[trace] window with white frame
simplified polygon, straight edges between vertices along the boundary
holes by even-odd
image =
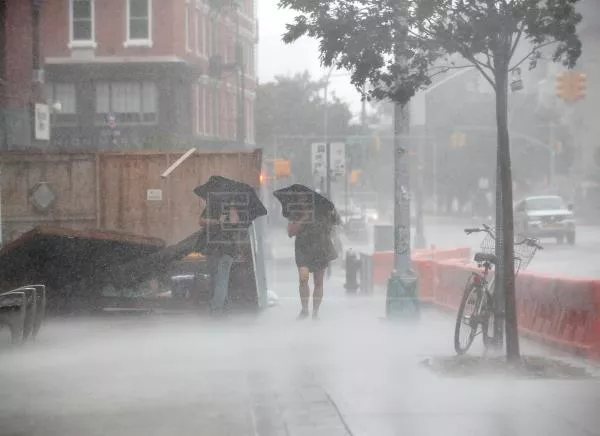
[[[203,135],[205,132],[205,102],[204,85],[199,83],[195,87],[196,92],[195,95],[195,101],[196,135]]]
[[[212,120],[213,114],[211,109],[212,105],[213,94],[212,89],[205,88],[206,100],[205,109],[206,107],[205,114],[205,118],[206,122],[205,129],[205,134],[211,136],[213,132],[212,127]]]
[[[220,53],[219,46],[220,41],[219,40],[219,27],[217,23],[216,19],[212,18],[209,20],[210,26],[209,24],[208,35],[209,39],[208,44],[209,56],[216,55]]]
[[[151,16],[152,0],[126,0],[127,4],[127,39],[129,43],[143,43],[148,44],[151,40],[151,31],[152,27]]]
[[[117,122],[123,124],[153,124],[157,122],[157,91],[155,83],[151,82],[113,82],[109,83],[96,83],[96,105],[97,123],[105,123],[109,114],[114,116]]]
[[[190,34],[191,28],[190,23],[191,15],[190,6],[190,2],[189,0],[185,0],[185,21],[184,25],[185,37],[185,42],[186,50],[187,52],[191,52],[191,41]]]
[[[211,111],[211,118],[212,124],[211,128],[212,136],[216,137],[220,136],[220,122],[221,115],[220,110],[221,106],[220,101],[220,90],[217,88],[213,88],[211,91],[212,95],[211,102],[212,105],[210,109]]]
[[[202,29],[201,26],[201,10],[197,7],[194,11],[194,28],[195,32],[194,35],[196,51],[196,55],[201,55],[201,39],[202,41],[201,34]]]
[[[253,43],[247,43],[245,48],[244,59],[246,75],[254,77],[255,72],[254,70],[255,66],[255,48]]]
[[[52,120],[57,124],[77,124],[77,110],[76,89],[74,84],[68,83],[49,83],[46,87],[46,94],[48,97],[49,104],[60,103],[61,109],[51,114]]]
[[[84,43],[93,43],[94,39],[94,0],[70,0],[70,21],[70,38],[71,44]]]

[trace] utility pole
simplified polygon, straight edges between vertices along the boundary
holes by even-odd
[[[388,282],[386,300],[386,314],[389,319],[408,315],[417,317],[419,313],[419,305],[417,297],[417,277],[411,267],[410,206],[410,181],[409,158],[406,135],[410,127],[408,107],[395,102],[394,109],[394,181],[395,185],[394,194],[394,269]],[[404,17],[404,11],[400,9],[396,12],[398,21],[399,30],[406,33],[408,25]],[[405,63],[405,60],[399,53],[401,47],[396,47],[395,61],[399,64]],[[404,38],[398,36],[400,45]]]
[[[332,200],[331,185],[331,145],[329,140],[328,105],[328,93],[329,81],[334,68],[332,67],[327,74],[325,79],[324,92],[324,135],[326,151],[326,195],[329,200]]]

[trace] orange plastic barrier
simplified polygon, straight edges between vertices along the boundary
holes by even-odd
[[[394,268],[394,251],[383,251],[381,252],[375,252],[371,255],[372,261],[372,285],[385,285],[387,282]]]
[[[598,281],[594,280],[575,278],[554,277],[529,273],[523,273],[523,279],[517,282],[517,305],[520,331],[531,338],[568,350],[574,353],[591,357],[600,357],[600,307],[598,293]]]
[[[520,332],[532,339],[588,357],[600,359],[600,280],[577,278],[556,277],[528,272],[522,272],[518,277],[516,286],[517,298],[517,312]],[[415,261],[419,275],[419,294],[421,299],[454,311],[458,308],[467,279],[475,267],[457,259],[437,261],[420,260]]]
[[[372,262],[372,285],[385,286],[394,268],[394,251],[373,252],[371,256]],[[461,259],[465,260],[469,258],[471,249],[467,247],[456,248],[444,250],[414,250],[410,256],[413,261],[417,270],[419,270],[419,261],[430,260]],[[428,269],[426,266],[423,272],[425,275],[418,274],[421,280],[428,280],[433,284],[433,277],[434,269],[431,265]],[[428,273],[431,277],[425,278]]]

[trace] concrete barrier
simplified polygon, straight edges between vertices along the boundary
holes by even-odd
[[[379,251],[371,254],[371,280],[373,286],[385,286],[394,268],[394,251]],[[464,247],[438,250],[434,247],[426,250],[413,250],[411,254],[411,258],[413,262],[419,260],[433,260],[461,259],[466,262],[470,256],[471,251],[469,247]],[[428,271],[422,271],[423,274],[429,274],[431,268],[424,268]],[[433,280],[433,278],[428,276],[426,280]],[[415,262],[415,269],[419,268]],[[425,276],[418,275],[420,278]]]
[[[600,280],[580,278],[559,277],[525,271],[519,274],[516,285],[518,320],[521,334],[543,343],[566,350],[572,353],[600,360]],[[414,263],[419,274],[419,295],[422,300],[453,311],[457,311],[468,276],[478,268],[462,259],[436,260],[417,258]]]

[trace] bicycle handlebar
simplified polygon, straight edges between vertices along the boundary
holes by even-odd
[[[495,235],[491,228],[487,225],[483,223],[482,228],[468,228],[463,231],[468,235],[473,233],[477,233],[484,232],[488,234],[495,240]],[[543,250],[543,247],[539,244],[537,240],[533,238],[526,237],[521,241],[514,244],[519,245],[525,244],[535,248],[539,250]]]

